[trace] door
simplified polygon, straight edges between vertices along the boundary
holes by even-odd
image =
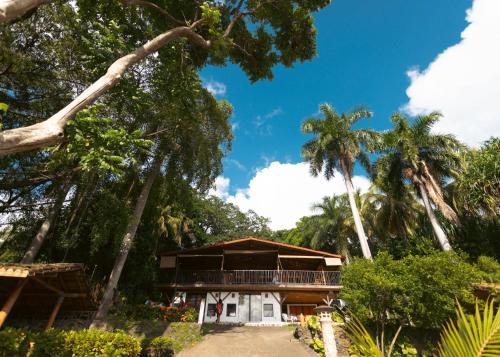
[[[250,295],[246,294],[241,294],[240,292],[239,296],[238,305],[238,312],[239,322],[245,323],[250,321]]]
[[[251,308],[250,321],[253,322],[260,322],[262,319],[262,296],[259,294],[254,294],[250,295],[250,310]]]
[[[289,308],[290,315],[297,316],[298,316],[302,313],[305,316],[311,315],[315,315],[314,308],[317,306],[309,305],[290,305]]]

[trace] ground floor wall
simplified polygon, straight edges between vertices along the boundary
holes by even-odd
[[[173,295],[172,301],[178,304],[194,307],[199,311],[199,322],[213,323],[217,320],[216,305],[218,300],[222,299],[223,307],[220,322],[225,323],[256,323],[273,324],[284,322],[296,321],[300,319],[300,315],[315,315],[314,308],[320,305],[324,305],[327,299],[335,299],[338,291],[319,291],[315,292],[309,291],[239,291],[235,290],[211,291],[197,289],[195,290],[177,290]]]
[[[280,294],[277,292],[254,292],[250,293],[240,292],[207,292],[205,301],[204,318],[204,322],[215,322],[218,317],[215,310],[218,299],[221,299],[223,303],[223,309],[220,321],[224,323],[246,323],[250,322],[277,323],[281,322],[281,313]]]

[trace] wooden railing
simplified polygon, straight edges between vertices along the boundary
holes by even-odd
[[[276,284],[297,285],[320,285],[335,286],[340,285],[341,276],[339,271],[314,271],[292,270],[226,270],[222,271],[218,270],[181,270],[176,273],[163,274],[160,282],[167,283],[192,284],[198,283],[219,285],[272,285]]]

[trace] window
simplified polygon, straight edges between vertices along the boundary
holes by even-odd
[[[265,293],[265,298],[268,298],[268,293]]]
[[[266,317],[272,317],[274,316],[273,311],[273,304],[266,304],[262,305],[264,306],[263,316]]]
[[[236,304],[227,304],[226,311],[226,316],[229,317],[236,317]]]
[[[208,304],[207,311],[207,317],[212,317],[216,316],[216,304]]]
[[[231,297],[234,298],[235,298],[235,293],[232,293]]]

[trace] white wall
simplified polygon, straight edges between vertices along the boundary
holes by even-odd
[[[280,296],[279,292],[264,292],[260,295],[262,295],[262,312],[263,316],[262,318],[262,322],[273,323],[277,323],[281,322],[281,308],[279,302]],[[273,316],[271,317],[265,317],[264,314],[264,304],[272,304],[273,306]],[[273,296],[274,293],[274,298]]]
[[[208,304],[216,304],[219,297],[223,299],[223,303],[224,305],[220,321],[224,323],[235,323],[239,322],[239,292],[210,292],[212,293],[207,293],[204,317],[205,322],[216,322],[216,316],[208,316]],[[281,308],[279,303],[280,295],[278,292],[270,293],[272,292],[261,292],[262,300],[262,322],[267,323],[277,323],[281,322]],[[273,317],[264,317],[264,304],[273,304]],[[236,316],[227,316],[227,304],[236,304]]]
[[[205,322],[215,322],[217,317],[216,315],[211,317],[208,316],[208,304],[216,304],[218,299],[222,297],[224,306],[220,320],[221,322],[232,323],[238,323],[238,298],[239,294],[236,292],[212,292],[207,294],[206,300],[205,317]],[[227,316],[227,304],[236,304],[236,312],[235,316]]]

